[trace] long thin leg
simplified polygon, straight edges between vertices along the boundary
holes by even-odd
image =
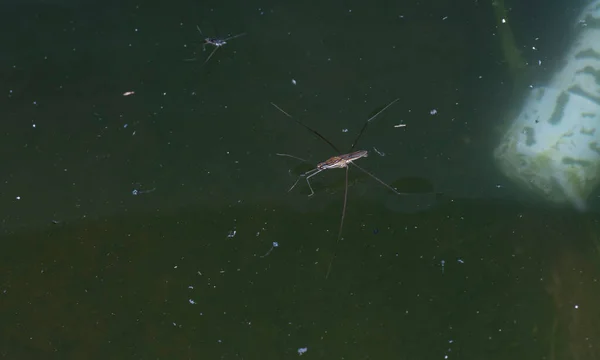
[[[278,106],[272,102],[271,103],[272,107],[273,106],[285,115],[318,137],[324,141],[332,147],[338,154],[341,153],[339,149],[332,143],[322,135],[315,130],[306,125],[293,117]]]
[[[348,186],[348,175],[349,169],[347,166],[346,169],[345,190],[344,197],[343,208],[340,223],[340,225],[333,255],[328,266],[328,268],[325,279],[328,279],[328,277],[331,271],[333,262],[337,255],[338,245],[341,238],[343,227],[347,202]]]
[[[217,50],[219,49],[219,46],[215,46],[214,50],[213,50],[205,61],[204,64],[206,64]]]
[[[316,168],[308,171],[300,175],[295,182],[290,188],[288,192],[292,190],[297,184],[301,178],[306,176],[307,174],[311,176],[313,172],[320,172],[318,168]],[[303,162],[309,163],[308,161],[293,155],[281,153],[276,153],[276,155],[281,156],[290,157],[299,160]]]
[[[203,34],[201,30],[198,25],[196,25],[197,29],[199,32],[201,36],[202,38],[203,36]],[[202,46],[204,52],[206,49],[206,43],[203,43]]]
[[[360,131],[356,138],[352,144],[352,145],[349,152],[353,152],[352,151],[358,142],[358,141],[366,129],[369,123],[395,103],[401,99],[397,98],[384,107],[383,109],[378,112],[366,121]]]
[[[367,123],[371,122],[373,120],[379,115],[395,103],[401,99],[399,98],[398,98],[394,100],[387,105],[385,107],[370,118],[367,121]]]
[[[323,169],[316,168],[300,175],[296,181],[288,191],[288,192],[292,190],[297,184],[302,177],[306,177],[306,180],[309,187],[311,191],[311,194],[307,196],[311,196],[315,193],[314,192],[310,183],[309,178],[323,171]],[[290,157],[307,163],[309,162],[303,159],[292,155],[280,153],[276,153],[276,155]]]
[[[246,33],[242,33],[228,37],[224,39],[221,40],[225,41],[228,41],[232,39],[240,37],[246,35]]]
[[[299,160],[303,162],[309,163],[309,162],[303,159],[292,155],[281,153],[276,153],[276,155],[281,156],[289,157]]]
[[[352,162],[350,163],[353,165],[363,172],[368,175],[375,180],[384,186],[398,195],[402,195],[404,194],[397,191],[397,190],[393,188],[371,173],[364,169],[358,165]]]

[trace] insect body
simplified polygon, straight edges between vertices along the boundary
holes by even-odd
[[[317,168],[321,170],[331,169],[336,168],[343,168],[347,167],[349,163],[360,158],[368,156],[368,151],[363,150],[357,151],[350,153],[332,157],[325,161],[317,164]]]
[[[204,46],[209,45],[213,45],[217,47],[223,46],[223,45],[227,44],[226,40],[215,38],[205,38]]]
[[[206,50],[206,46],[211,45],[215,47],[204,62],[205,65],[218,49],[226,45],[229,40],[246,35],[246,33],[239,33],[241,34],[234,35],[223,39],[219,38],[212,38],[208,37],[204,39],[204,42],[202,46],[204,51]],[[204,35],[198,25],[197,28],[202,37]],[[194,58],[192,59],[188,59],[188,61],[192,61],[197,60]]]

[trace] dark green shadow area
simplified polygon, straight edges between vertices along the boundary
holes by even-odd
[[[297,348],[308,347],[307,357],[327,359],[420,359],[441,358],[446,354],[459,358],[512,359],[592,359],[600,355],[592,340],[600,336],[599,320],[600,230],[596,216],[520,207],[510,203],[456,200],[441,203],[434,210],[416,215],[397,215],[379,204],[353,199],[330,279],[323,278],[334,249],[339,211],[338,206],[300,215],[287,208],[258,203],[220,209],[185,209],[175,213],[143,214],[59,224],[2,237],[0,299],[3,321],[0,347],[5,358],[77,359],[82,358],[166,358],[281,359],[297,357]],[[275,240],[280,245],[263,258]]]

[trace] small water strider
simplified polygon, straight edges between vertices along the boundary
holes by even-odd
[[[207,63],[217,50],[227,44],[227,41],[246,35],[246,33],[241,33],[236,35],[230,36],[226,38],[212,38],[208,37],[204,39],[204,43],[202,45],[204,51],[206,50],[206,46],[211,44],[214,48],[207,58],[203,64]],[[199,26],[196,26],[201,36],[204,36]],[[194,61],[197,59],[195,58],[191,59],[187,59],[187,61]]]

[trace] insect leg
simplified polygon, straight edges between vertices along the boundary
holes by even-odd
[[[205,61],[204,64],[206,64],[217,50],[219,49],[219,46],[215,46],[214,50],[213,50]]]
[[[323,171],[322,169],[315,169],[310,171],[319,170],[315,172],[306,177],[306,180],[309,187],[311,191],[311,194],[308,195],[309,197],[315,194],[314,193],[314,192],[311,185],[309,180],[310,178],[311,177]]]
[[[315,171],[320,172],[320,169],[316,168],[300,175],[292,186],[288,191],[288,192],[292,190],[297,184],[301,178],[307,176],[305,175],[309,174],[309,177],[315,174]],[[309,185],[310,187],[310,184]]]

